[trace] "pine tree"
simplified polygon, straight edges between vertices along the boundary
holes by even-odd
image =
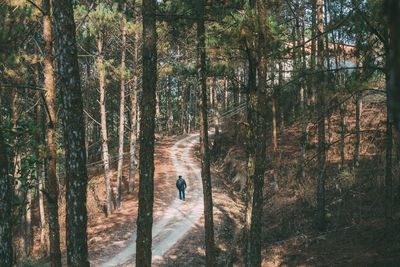
[[[143,66],[142,81],[143,93],[140,103],[140,130],[139,171],[139,204],[137,224],[136,257],[136,266],[150,267],[152,256],[152,235],[153,213],[154,191],[154,149],[155,109],[155,99],[157,78],[157,44],[156,21],[155,13],[156,11],[156,0],[144,0],[142,12],[143,20],[143,34],[142,38],[143,42],[142,55]]]
[[[204,18],[205,14],[204,9],[204,0],[199,0],[197,10],[199,18],[197,22],[198,54],[198,63],[199,95],[199,109],[200,131],[200,143],[201,165],[201,172],[204,200],[204,212],[205,228],[206,262],[206,266],[215,266],[215,248],[214,237],[213,214],[212,189],[211,186],[210,163],[210,157],[208,137],[207,97],[206,74],[206,51],[205,34],[206,36]]]
[[[60,239],[58,213],[58,202],[59,188],[57,176],[57,158],[56,151],[57,147],[56,140],[56,117],[55,94],[54,71],[53,41],[50,11],[50,0],[42,0],[43,20],[43,34],[45,43],[44,58],[44,84],[46,92],[45,104],[47,112],[46,121],[46,137],[47,159],[47,184],[46,188],[47,192],[47,208],[49,223],[50,258],[52,266],[61,266]]]
[[[6,145],[4,141],[3,132],[2,128],[0,126],[0,266],[13,266],[13,261],[14,257],[13,253],[12,220],[12,207],[13,189],[11,177],[9,176],[8,169],[8,156],[7,149]],[[0,116],[0,124],[2,118]]]
[[[119,147],[118,154],[117,185],[116,208],[117,210],[121,204],[121,189],[122,173],[124,154],[124,136],[125,124],[124,126],[125,120],[125,92],[126,88],[125,87],[126,83],[125,78],[125,73],[126,47],[126,15],[125,15],[127,3],[124,0],[122,3],[122,40],[121,63],[121,78],[120,101],[120,111],[119,115],[120,119],[119,126]]]
[[[72,1],[68,0],[53,0],[53,10],[55,26],[55,35],[58,71],[60,79],[59,85],[62,99],[63,124],[64,132],[66,171],[66,232],[67,254],[67,262],[68,266],[84,267],[90,265],[88,258],[87,235],[87,221],[86,198],[87,179],[85,141],[85,130],[84,126],[82,96],[76,44],[74,15],[73,10]]]
[[[317,226],[320,230],[325,228],[325,179],[326,158],[325,137],[325,98],[324,91],[325,81],[324,75],[322,72],[324,69],[324,44],[323,37],[324,36],[320,35],[317,40],[318,46],[318,56],[317,65],[320,72],[318,76],[318,86],[317,90],[318,106],[318,114],[319,114],[317,126],[318,130],[318,164],[319,172],[317,188]],[[323,4],[322,0],[317,0],[316,8],[317,10],[317,33],[319,34],[323,33]]]

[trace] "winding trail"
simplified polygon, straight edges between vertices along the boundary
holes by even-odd
[[[170,158],[173,164],[176,173],[182,175],[187,182],[186,201],[182,201],[177,198],[170,204],[160,219],[153,224],[153,236],[152,263],[162,259],[165,252],[174,246],[180,239],[184,237],[187,232],[198,223],[203,213],[203,199],[201,178],[200,169],[193,161],[190,155],[190,152],[194,145],[199,142],[199,134],[191,135],[176,142],[170,151]],[[135,261],[136,243],[136,230],[129,240],[129,245],[120,251],[118,254],[107,260],[101,266],[105,267],[116,266],[134,266]],[[175,190],[175,176],[167,175],[167,184]]]

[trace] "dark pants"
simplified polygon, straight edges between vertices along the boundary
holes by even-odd
[[[185,189],[179,189],[179,197],[182,201],[182,197],[184,201],[185,199]]]

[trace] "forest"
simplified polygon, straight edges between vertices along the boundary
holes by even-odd
[[[247,266],[400,266],[400,0],[34,0],[0,0],[0,267],[23,266]],[[185,186],[179,186],[177,176],[185,178]]]

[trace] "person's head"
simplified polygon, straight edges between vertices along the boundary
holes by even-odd
[[[183,176],[179,175],[178,178],[181,179],[182,177]]]

